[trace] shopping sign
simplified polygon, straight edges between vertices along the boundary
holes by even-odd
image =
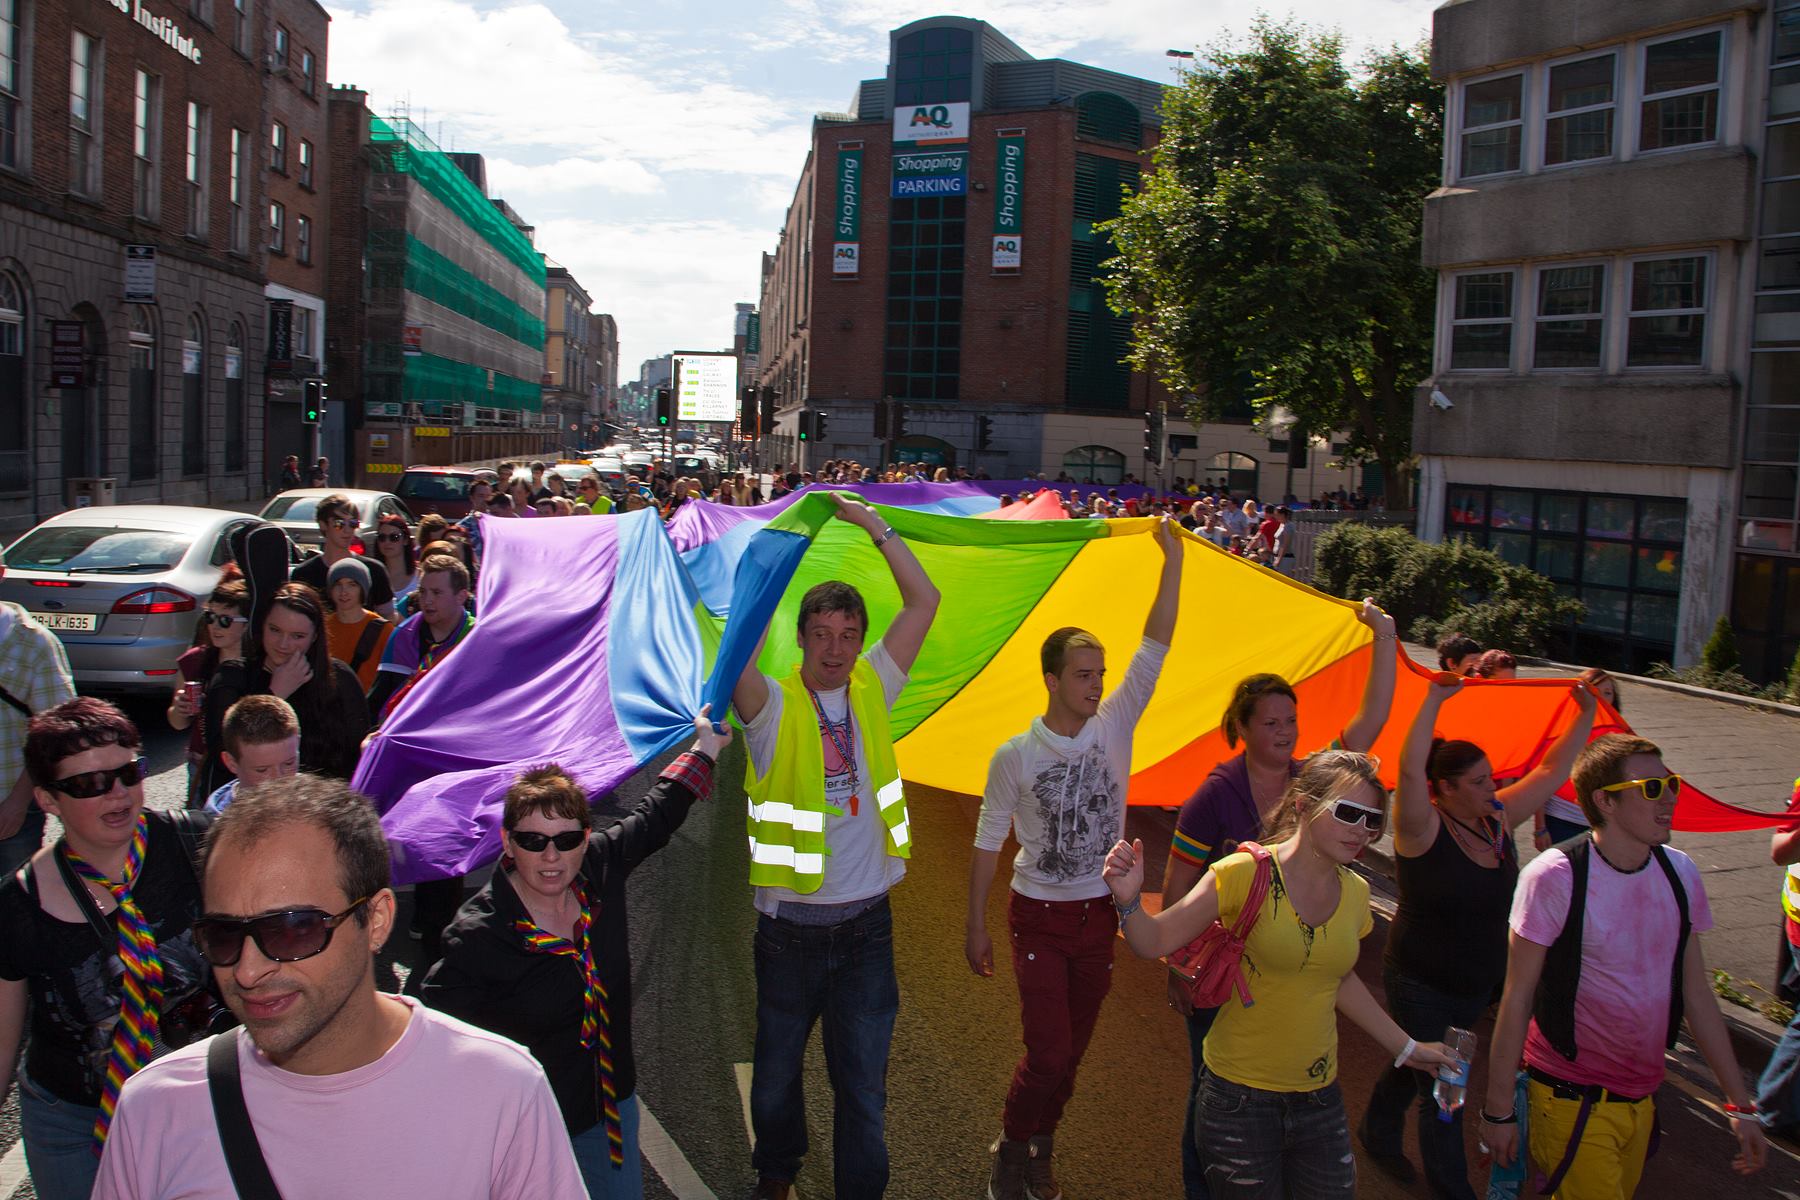
[[[839,149],[835,195],[833,275],[856,275],[859,269],[860,231],[860,213],[862,190],[862,149]]]
[[[1025,140],[1022,134],[1000,136],[997,145],[992,254],[992,266],[996,269],[1017,269],[1021,266],[1022,214]]]
[[[966,195],[968,151],[962,150],[893,155],[892,198]]]
[[[893,110],[893,141],[898,144],[954,143],[968,140],[970,102],[957,102],[920,105],[902,105]]]

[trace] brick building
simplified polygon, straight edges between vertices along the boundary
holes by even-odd
[[[268,380],[264,440],[267,459],[277,464],[285,454],[329,456],[334,482],[344,480],[346,416],[341,405],[326,405],[324,419],[316,430],[302,425],[301,412],[303,381],[323,376],[330,172],[328,141],[326,65],[329,16],[315,0],[266,0],[269,18],[263,154],[265,159],[263,220],[270,332],[266,370]]]
[[[77,493],[111,485],[116,501],[220,504],[262,497],[269,473],[262,446],[264,321],[261,164],[267,25],[260,0],[197,0],[189,5],[149,0],[127,13],[109,0],[0,0],[0,531],[16,532],[71,505]]]
[[[585,444],[586,431],[596,418],[595,375],[597,357],[593,341],[594,325],[590,295],[565,267],[546,260],[546,325],[543,388],[544,413],[557,425],[556,443],[567,447]]]

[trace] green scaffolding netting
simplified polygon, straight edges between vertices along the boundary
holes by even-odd
[[[371,287],[400,287],[507,336],[538,353],[544,349],[546,337],[545,322],[413,235],[371,230],[369,241]]]
[[[463,403],[503,409],[538,411],[542,405],[542,386],[540,382],[523,380],[494,371],[490,391],[488,372],[481,367],[428,354],[406,356],[402,369],[402,400],[410,402]]]
[[[407,174],[418,182],[456,216],[527,274],[536,284],[543,285],[546,275],[542,258],[529,241],[451,161],[414,130],[408,121],[398,126],[371,114],[371,143],[384,152],[376,156],[376,169]]]

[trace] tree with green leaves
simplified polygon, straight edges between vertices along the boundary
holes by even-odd
[[[1120,254],[1110,262],[1109,298],[1116,309],[1136,315],[1131,363],[1192,400],[1190,417],[1213,420],[1237,398],[1248,398],[1261,417],[1284,409],[1299,431],[1349,431],[1347,460],[1379,463],[1391,508],[1410,504],[1412,393],[1430,372],[1436,277],[1419,263],[1423,200],[1439,184],[1443,115],[1443,90],[1432,81],[1423,51],[1389,50],[1371,55],[1356,74],[1345,66],[1341,38],[1262,18],[1245,46],[1220,45],[1204,55],[1164,97],[1162,138],[1143,188],[1108,227]]]

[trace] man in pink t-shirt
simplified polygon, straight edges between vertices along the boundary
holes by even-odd
[[[1480,1135],[1500,1165],[1511,1164],[1520,1152],[1514,1083],[1522,1055],[1528,1077],[1530,1162],[1562,1200],[1623,1200],[1635,1192],[1648,1151],[1665,1057],[1680,1016],[1720,1083],[1740,1150],[1732,1165],[1744,1175],[1763,1167],[1767,1147],[1704,967],[1701,937],[1713,924],[1699,871],[1684,853],[1667,847],[1681,778],[1670,774],[1654,744],[1634,736],[1610,733],[1585,747],[1571,773],[1577,797],[1592,827],[1591,842],[1543,853],[1522,870],[1513,901],[1508,970],[1495,1032]],[[1585,877],[1581,907],[1574,906],[1575,880]]]
[[[361,1196],[385,1190],[443,1200],[586,1200],[562,1116],[541,1069],[522,1046],[375,988],[373,959],[392,932],[395,906],[387,846],[371,804],[338,781],[303,775],[270,782],[242,795],[220,815],[208,836],[204,881],[205,912],[192,929],[228,1005],[244,1027],[169,1054],[136,1073],[120,1095],[93,1193],[96,1200],[233,1200],[237,1197],[209,1090],[209,1050],[228,1037],[260,1156],[281,1196]]]

